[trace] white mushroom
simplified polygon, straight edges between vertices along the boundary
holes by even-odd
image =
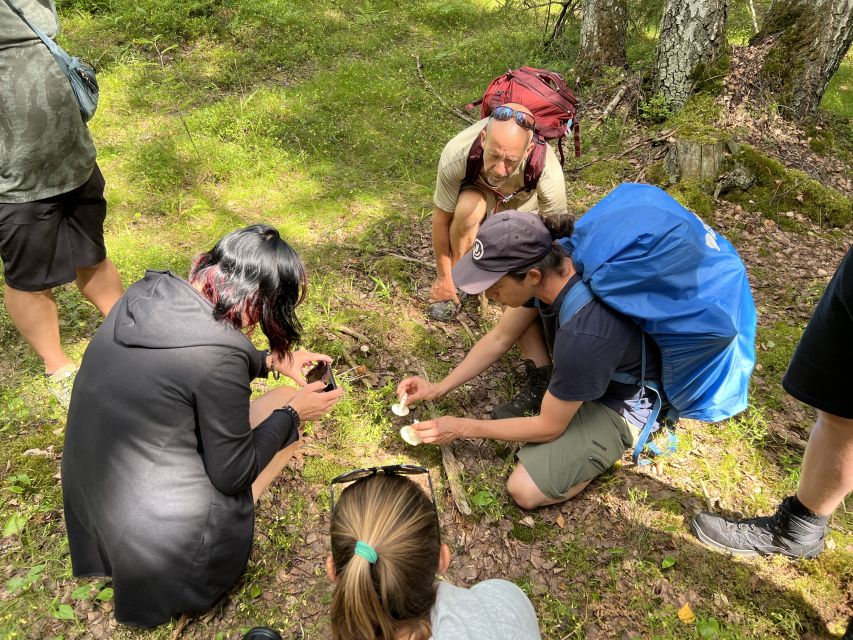
[[[406,405],[407,400],[408,396],[405,391],[400,398],[398,403],[391,406],[391,409],[394,414],[398,416],[403,417],[409,414],[409,409]]]
[[[414,428],[413,425],[406,425],[400,429],[400,435],[403,440],[414,447],[423,442]],[[414,424],[419,423],[415,419]]]

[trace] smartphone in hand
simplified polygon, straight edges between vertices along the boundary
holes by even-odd
[[[330,364],[324,361],[320,361],[306,374],[306,380],[309,384],[322,380],[326,385],[322,392],[328,392],[337,388],[337,385]]]

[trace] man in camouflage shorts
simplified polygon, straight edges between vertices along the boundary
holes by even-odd
[[[81,293],[105,315],[124,292],[118,272],[106,256],[103,233],[105,215],[104,180],[96,164],[95,147],[70,86],[47,47],[5,1],[0,1],[0,255],[4,268],[6,308],[14,325],[42,359],[52,392],[66,408],[77,367],[62,349],[59,332],[58,311],[51,288],[75,281]],[[18,0],[14,2],[30,21],[52,38],[59,28],[54,1]]]

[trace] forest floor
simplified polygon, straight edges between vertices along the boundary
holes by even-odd
[[[703,548],[688,529],[689,518],[703,508],[746,517],[769,512],[796,489],[803,446],[814,418],[812,410],[783,394],[780,381],[797,341],[835,267],[853,242],[853,228],[827,228],[802,184],[809,177],[851,199],[853,74],[849,56],[831,85],[818,124],[796,126],[743,94],[752,52],[736,47],[730,73],[718,96],[698,98],[681,116],[649,111],[631,77],[615,71],[581,88],[584,155],[565,164],[571,207],[580,214],[623,180],[649,181],[657,174],[670,140],[701,122],[803,174],[781,179],[766,208],[746,195],[715,200],[702,186],[671,189],[736,246],[748,269],[758,312],[757,361],[748,411],[716,426],[682,420],[679,450],[655,466],[636,468],[627,457],[569,503],[527,513],[513,506],[503,486],[515,458],[506,444],[470,439],[453,444],[473,516],[461,516],[450,496],[437,447],[409,447],[397,436],[400,426],[429,412],[417,404],[406,420],[389,412],[398,380],[424,371],[434,380],[446,374],[500,315],[494,304],[485,313],[469,298],[456,320],[429,322],[424,311],[433,274],[430,227],[435,166],[443,144],[465,124],[440,102],[461,106],[478,96],[491,78],[522,63],[568,71],[577,33],[558,46],[542,47],[541,15],[479,2],[331,2],[198,3],[187,0],[122,0],[90,6],[82,1],[61,4],[65,46],[99,62],[102,103],[91,127],[108,187],[107,244],[126,286],[154,267],[185,275],[192,257],[231,229],[258,221],[274,224],[299,251],[309,270],[309,298],[300,310],[307,348],[333,355],[347,394],[329,417],[308,426],[300,454],[259,503],[253,553],[243,578],[212,611],[150,631],[123,628],[113,620],[109,580],[73,580],[62,518],[60,466],[65,415],[49,396],[37,359],[0,309],[0,638],[238,639],[248,627],[264,624],[280,629],[285,638],[327,638],[331,592],[322,566],[329,549],[328,480],[347,469],[400,462],[428,465],[435,481],[443,534],[455,557],[445,578],[465,587],[493,576],[512,580],[530,595],[545,638],[839,638],[853,609],[853,513],[846,503],[832,516],[826,551],[817,560],[735,559]],[[435,403],[440,413],[484,418],[522,384],[521,360],[513,350],[489,371]],[[71,286],[58,290],[64,344],[79,359],[101,319]],[[629,43],[632,70],[647,65],[655,43],[636,25]],[[623,82],[633,87],[605,121],[598,118]],[[685,624],[677,612],[688,603],[697,619]],[[368,368],[364,379],[344,373],[358,364]],[[430,88],[418,78],[414,55],[418,55]],[[732,15],[732,41],[744,20]],[[256,394],[274,383],[257,381]]]

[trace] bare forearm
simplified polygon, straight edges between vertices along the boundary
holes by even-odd
[[[440,395],[444,395],[480,374],[488,368],[512,346],[512,342],[506,344],[496,337],[493,330],[476,343],[460,364],[438,384],[440,389]]]
[[[436,270],[438,278],[451,278],[451,260],[450,227],[452,219],[452,214],[436,209],[433,216],[432,223],[432,238],[434,251],[436,259]]]
[[[489,439],[514,442],[550,442],[560,435],[564,429],[558,429],[540,416],[520,417],[497,420],[480,420],[464,418],[459,418],[464,437]]]

